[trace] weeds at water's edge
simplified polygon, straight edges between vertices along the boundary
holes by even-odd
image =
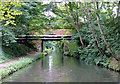
[[[20,58],[19,61],[16,62],[11,64],[8,66],[4,68],[0,69],[0,77],[1,75],[0,80],[10,75],[11,74],[12,74],[17,71],[25,67],[35,61],[43,57],[44,56],[46,55],[44,53],[40,53],[40,54],[31,58],[25,57]]]

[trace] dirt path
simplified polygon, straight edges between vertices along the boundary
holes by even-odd
[[[0,64],[0,69],[4,67],[8,66],[13,63],[18,61],[20,57],[15,57],[17,58],[14,58],[7,62]],[[33,54],[29,54],[29,53],[25,56],[23,57],[33,57],[40,54],[40,52],[34,52]]]

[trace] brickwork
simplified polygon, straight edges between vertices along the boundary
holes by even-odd
[[[67,32],[68,32],[67,35],[70,35],[72,31],[67,29],[52,30],[47,31],[44,29],[41,31],[45,31],[45,35],[50,35],[48,34],[57,35],[65,35],[66,33]],[[39,45],[39,49],[41,50],[41,42],[38,40],[36,40],[32,41],[38,44],[36,45]],[[31,31],[32,34],[36,34],[38,32]]]

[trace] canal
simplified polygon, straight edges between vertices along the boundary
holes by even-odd
[[[94,65],[86,64],[85,63],[80,61],[77,59],[70,57],[65,56],[63,57],[61,53],[56,51],[52,51],[49,55],[31,64],[27,67],[16,72],[3,80],[1,81],[6,82],[118,82],[120,78],[119,75],[119,73],[112,71],[110,71],[105,68],[98,67]]]

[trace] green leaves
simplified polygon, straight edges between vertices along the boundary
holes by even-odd
[[[23,12],[19,12],[18,9],[14,8],[17,7],[21,7],[21,4],[24,4],[20,2],[19,3],[17,2],[1,2],[0,0],[0,6],[1,4],[0,9],[0,21],[4,22],[3,21],[5,22],[5,26],[10,25],[8,24],[16,25],[14,20],[16,15],[21,15],[22,13]]]

